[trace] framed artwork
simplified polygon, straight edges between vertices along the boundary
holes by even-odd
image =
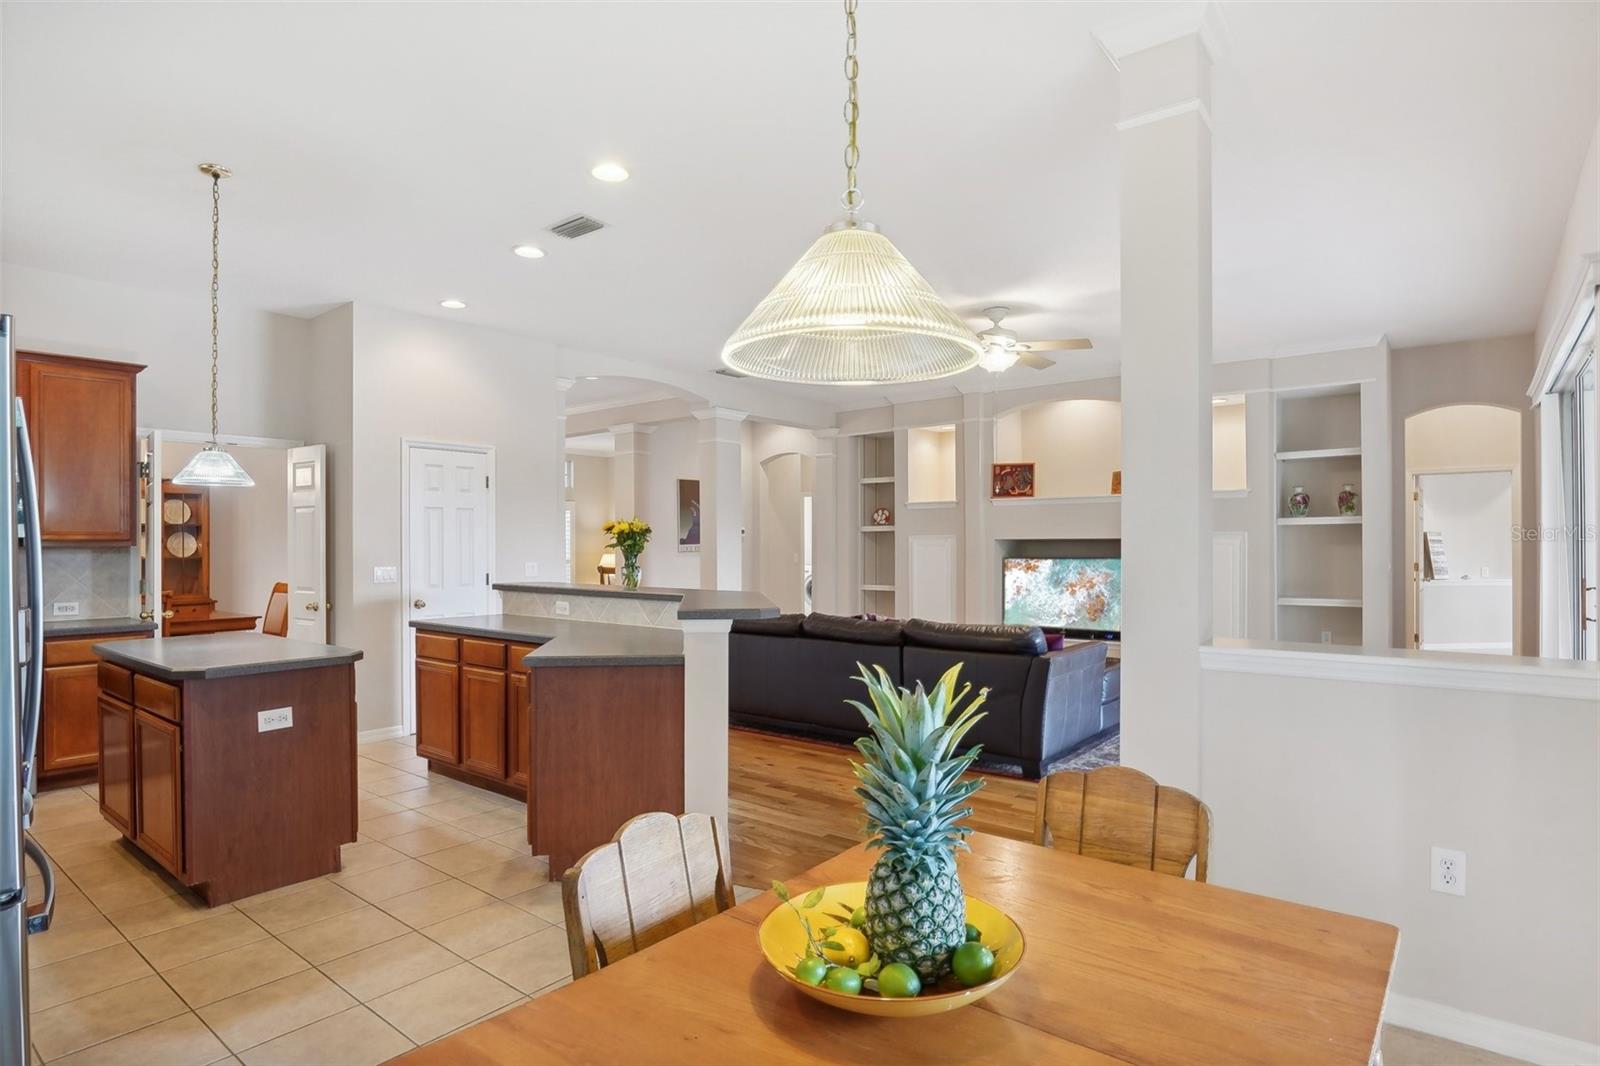
[[[699,552],[701,541],[700,481],[693,479],[678,479],[677,484],[678,516],[678,552]]]
[[[992,465],[992,498],[1020,498],[1033,497],[1035,492],[1035,464],[1031,461],[1017,463],[996,463]]]

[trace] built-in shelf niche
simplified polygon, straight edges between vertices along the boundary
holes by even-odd
[[[956,503],[957,461],[955,425],[930,427],[915,427],[907,430],[907,502],[912,504]]]
[[[898,479],[895,464],[893,432],[866,435],[860,438],[859,496],[860,500],[860,604],[863,612],[892,617],[896,615],[896,538],[893,527]],[[873,523],[874,512],[880,509],[889,511],[890,521],[886,526]]]

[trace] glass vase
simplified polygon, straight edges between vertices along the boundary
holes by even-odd
[[[629,554],[624,553],[620,570],[622,586],[629,589],[638,589],[640,580],[639,558],[637,554]]]
[[[1359,496],[1352,484],[1343,484],[1337,499],[1337,509],[1339,514],[1345,516],[1352,516],[1358,514]]]
[[[1310,498],[1303,486],[1295,486],[1287,501],[1289,516],[1294,517],[1304,517],[1309,514],[1310,506]]]

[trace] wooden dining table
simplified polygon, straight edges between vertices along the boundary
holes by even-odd
[[[958,861],[965,891],[1007,911],[1025,932],[1025,954],[1014,977],[973,1006],[930,1017],[891,1019],[847,1013],[804,996],[773,971],[757,944],[757,926],[779,902],[769,891],[590,976],[400,1057],[405,1066],[560,1063],[849,1063],[991,1063],[1352,1064],[1373,1062],[1400,933],[1392,925],[976,833]],[[864,880],[875,855],[857,846],[786,882],[795,894],[819,885]]]

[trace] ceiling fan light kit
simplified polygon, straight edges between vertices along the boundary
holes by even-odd
[[[846,26],[847,124],[845,218],[828,228],[749,315],[724,346],[721,358],[726,367],[746,376],[799,383],[846,385],[875,385],[922,381],[959,373],[977,365],[984,344],[947,305],[886,236],[857,217],[862,201],[856,182],[858,105],[855,0],[845,0]]]
[[[215,163],[201,163],[198,169],[211,178],[212,184],[211,331],[211,440],[189,460],[172,480],[174,484],[189,486],[232,487],[253,487],[254,480],[231,455],[220,446],[218,417],[219,287],[220,179],[231,176],[231,170]]]

